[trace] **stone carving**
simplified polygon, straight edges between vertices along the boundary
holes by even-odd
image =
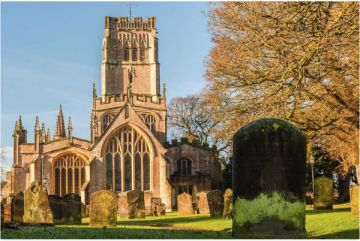
[[[207,192],[201,192],[197,193],[197,206],[199,214],[210,214],[209,206],[207,196]]]
[[[53,214],[54,223],[57,224],[62,224],[63,220],[63,210],[62,199],[60,196],[54,195],[48,195],[49,205]]]
[[[350,195],[351,213],[354,215],[359,215],[359,185],[355,185],[351,188]]]
[[[80,196],[74,193],[69,193],[71,194],[67,194],[62,198],[63,208],[63,223],[66,224],[81,224],[81,200]]]
[[[109,190],[102,190],[94,192],[91,196],[90,207],[90,226],[112,227],[116,227],[117,215],[117,195],[113,192]]]
[[[315,191],[314,198],[314,209],[332,209],[333,207],[333,180],[329,178],[325,177],[320,177],[315,179],[314,187]]]
[[[12,222],[17,223],[22,223],[24,222],[23,218],[24,214],[24,193],[22,192],[18,192],[14,197],[11,203],[11,216]]]
[[[193,210],[192,197],[190,194],[186,193],[182,193],[177,196],[177,210],[179,215],[188,215],[193,214]]]
[[[131,190],[133,191],[123,192],[119,194],[119,202],[118,200],[119,213],[120,217],[129,218],[129,219],[136,218],[145,218],[145,208],[144,197],[144,193],[143,191],[135,190]]]
[[[229,188],[228,187],[225,191],[224,196],[224,210],[223,214],[224,218],[228,218],[226,219],[232,218],[232,211],[233,193],[231,189]]]
[[[298,238],[305,237],[305,189],[306,137],[300,130],[287,122],[279,119],[267,118],[249,123],[240,129],[233,137],[233,159],[232,163],[233,173],[233,204],[234,212],[232,233],[234,238],[250,238],[254,237],[269,238]]]
[[[38,181],[33,181],[30,186],[25,192],[24,207],[24,222],[27,223],[53,224],[53,215],[49,206],[47,190],[40,185]]]

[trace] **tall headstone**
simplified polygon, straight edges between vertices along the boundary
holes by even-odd
[[[210,214],[209,205],[207,196],[207,192],[198,192],[196,196],[197,196],[197,209],[198,207],[199,214]]]
[[[11,205],[11,216],[12,222],[17,223],[22,223],[24,222],[23,218],[24,214],[24,193],[22,192],[20,192],[16,194],[12,200]]]
[[[351,189],[350,193],[350,197],[351,213],[354,215],[359,215],[359,185],[354,185]]]
[[[208,192],[207,193],[207,198],[209,206],[210,216],[213,217],[218,217],[223,215],[223,208],[224,206],[222,192],[219,190],[212,190]]]
[[[179,215],[189,215],[193,214],[193,210],[192,197],[190,194],[186,193],[182,193],[177,196],[177,210]]]
[[[62,199],[60,196],[54,195],[50,195],[48,196],[49,204],[50,208],[53,214],[54,223],[57,224],[62,224],[63,220],[63,210]]]
[[[333,197],[334,199],[333,190],[333,180],[329,178],[323,176],[315,179],[314,192],[314,209],[318,210],[321,209],[332,209],[333,207]]]
[[[143,191],[135,190],[131,190],[133,191],[123,192],[119,194],[118,205],[120,217],[129,218],[129,219],[136,218],[145,218],[145,210],[144,193]]]
[[[25,192],[24,205],[24,222],[27,223],[51,224],[53,224],[53,215],[49,205],[48,198],[47,190],[40,185],[38,181],[33,181],[30,186]]]
[[[90,209],[90,226],[112,227],[116,227],[117,217],[117,195],[113,192],[109,190],[102,190],[94,192],[91,196]]]
[[[81,224],[81,200],[80,196],[74,193],[70,193],[65,195],[62,199],[63,209],[63,223],[66,224]]]
[[[232,190],[229,188],[228,187],[225,191],[224,196],[224,210],[223,214],[224,218],[228,218],[226,219],[232,218],[232,210],[233,194]]]
[[[279,119],[267,118],[249,123],[240,129],[233,137],[233,159],[232,163],[233,177],[232,185],[233,189],[233,203],[234,213],[232,233],[234,238],[299,238],[305,236],[305,191],[306,137],[300,130],[287,122]]]

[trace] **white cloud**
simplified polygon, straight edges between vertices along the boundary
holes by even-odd
[[[1,180],[5,179],[5,176],[6,172],[10,170],[13,160],[13,147],[11,146],[1,146],[1,168],[3,172],[1,174],[0,172],[1,178],[0,176]]]

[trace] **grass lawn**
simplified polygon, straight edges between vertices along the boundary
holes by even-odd
[[[34,238],[38,239],[45,238],[49,239],[54,238],[75,238],[79,239],[86,238],[139,238],[163,238],[182,239],[191,238],[195,239],[202,238],[208,238],[215,239],[220,238],[224,239],[231,238],[231,220],[226,220],[222,218],[211,218],[207,215],[177,216],[176,211],[161,217],[146,217],[146,219],[129,219],[118,218],[118,224],[116,228],[94,228],[88,226],[89,219],[84,217],[82,225],[57,225],[53,227],[22,227],[17,230],[2,229],[1,238]],[[326,210],[322,211],[314,210],[309,206],[306,211],[306,227],[309,238],[355,238],[359,239],[359,218],[350,214],[350,209],[348,204],[335,205],[334,210]]]

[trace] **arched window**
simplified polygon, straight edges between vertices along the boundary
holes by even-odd
[[[124,59],[125,61],[129,61],[129,48],[125,48],[124,51]]]
[[[155,128],[156,121],[155,117],[150,114],[142,114],[141,116],[143,121],[153,134],[156,134],[156,126]]]
[[[145,61],[145,49],[146,48],[142,47],[140,49],[140,61],[143,62]]]
[[[106,186],[115,191],[144,190],[150,190],[150,152],[148,143],[145,140],[143,136],[130,126],[125,126],[115,133],[107,143],[105,150],[104,157],[106,160]]]
[[[132,51],[132,61],[137,61],[137,55],[138,49],[137,48],[133,48]]]
[[[102,119],[102,132],[104,132],[108,127],[114,118],[114,116],[110,114],[105,114],[105,115]]]
[[[192,174],[192,164],[191,160],[184,158],[182,158],[177,161],[177,171],[180,176],[191,176]]]
[[[54,177],[55,181],[54,185],[55,189],[55,195],[63,196],[68,193],[75,193],[80,194],[80,187],[84,184],[85,180],[85,161],[80,157],[75,154],[70,153],[63,156],[54,161],[53,165],[54,167]]]

